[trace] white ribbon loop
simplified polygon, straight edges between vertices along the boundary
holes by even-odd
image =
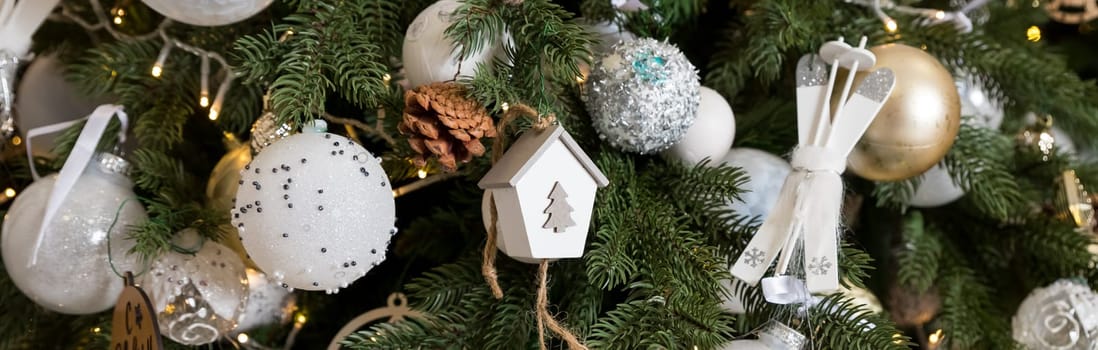
[[[798,84],[797,103],[808,107],[798,109],[798,126],[802,128],[811,125],[818,129],[817,138],[809,137],[801,130],[798,147],[794,150],[791,163],[795,169],[786,179],[775,205],[731,270],[732,275],[754,286],[765,273],[775,258],[781,254],[776,271],[778,275],[786,274],[794,248],[802,238],[804,243],[805,294],[834,292],[840,288],[837,261],[843,186],[841,175],[845,169],[847,157],[877,114],[894,86],[894,76],[890,70],[884,69],[872,72],[857,88],[855,94],[838,108],[838,114],[830,124],[823,119],[828,119],[828,109],[819,107],[831,98],[832,89],[821,89],[818,81],[821,70],[818,57],[807,56],[798,61],[798,82],[817,82]],[[764,293],[768,287],[767,300],[772,302],[787,301],[794,297],[804,299],[801,290],[793,287],[790,276],[779,276],[764,280]],[[847,96],[850,86],[849,77],[841,96]],[[824,85],[836,81],[833,68],[832,74]]]
[[[777,276],[762,279],[761,284],[764,297],[768,302],[776,304],[801,304],[810,302],[813,297],[806,287],[804,282],[792,276]]]
[[[124,141],[124,134],[128,124],[128,119],[121,105],[101,105],[86,117],[87,121],[61,170],[51,191],[36,239],[34,247],[27,265],[29,267],[36,264],[39,249],[44,240],[47,227],[57,212],[94,155],[100,139],[114,116],[118,116],[121,122],[121,127],[119,133],[120,142]],[[78,122],[78,120],[32,129],[28,134],[28,157],[33,157],[30,153],[30,137],[64,129]],[[34,169],[32,158],[30,167]]]

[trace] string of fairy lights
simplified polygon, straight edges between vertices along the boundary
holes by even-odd
[[[139,42],[159,39],[163,41],[163,45],[155,61],[150,69],[150,73],[153,77],[160,78],[165,72],[165,67],[172,51],[177,48],[182,51],[194,55],[200,59],[200,87],[198,104],[204,108],[208,108],[208,116],[210,120],[217,120],[226,96],[236,75],[232,67],[220,53],[188,44],[170,35],[167,30],[174,22],[169,19],[165,19],[157,25],[154,31],[139,35],[131,35],[118,31],[115,27],[124,23],[127,15],[125,8],[117,6],[108,11],[112,17],[108,18],[107,13],[99,0],[89,0],[96,19],[93,23],[82,18],[72,9],[63,3],[61,7],[61,11],[50,16],[51,20],[65,21],[77,24],[90,33],[103,30],[117,40],[127,42]],[[211,61],[217,62],[219,69],[216,75],[222,77],[211,104],[210,95]]]

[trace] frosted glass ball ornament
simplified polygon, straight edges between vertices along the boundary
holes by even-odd
[[[126,254],[135,245],[124,228],[145,223],[147,214],[133,192],[131,179],[123,175],[126,169],[100,166],[101,162],[116,162],[122,160],[115,155],[101,154],[98,161],[88,164],[46,229],[35,266],[28,266],[48,200],[57,178],[56,174],[39,179],[18,194],[4,218],[0,250],[6,271],[18,289],[36,303],[50,310],[66,314],[91,314],[107,310],[114,305],[123,288],[122,279],[111,270],[110,260],[120,272],[129,271],[139,272],[142,267],[136,257]],[[117,217],[117,221],[111,230],[111,224]],[[108,253],[108,235],[110,242],[110,253]]]
[[[1090,350],[1098,346],[1098,295],[1084,283],[1063,279],[1043,288],[1037,288],[1024,299],[1012,320],[1012,335],[1015,340],[1029,348],[1036,349]]]
[[[243,312],[248,294],[248,282],[244,265],[240,258],[227,247],[212,241],[202,241],[194,229],[186,229],[178,234],[174,244],[184,250],[199,248],[192,252],[168,251],[152,262],[148,271],[140,277],[142,288],[148,295],[155,309],[161,333],[179,344],[195,346],[214,342],[234,329],[237,317]]]
[[[485,46],[479,51],[471,53],[462,59],[456,43],[446,37],[445,31],[455,20],[454,12],[462,5],[456,0],[441,0],[429,6],[417,15],[406,31],[402,49],[402,55],[405,77],[412,88],[430,83],[453,79],[456,76],[473,76],[478,65],[483,64],[489,68],[492,58],[502,54],[502,43],[507,39],[507,35]]]
[[[922,179],[909,203],[912,207],[929,208],[941,206],[952,202],[962,197],[965,193],[964,189],[954,182],[948,171],[941,164],[937,164],[922,175]]]
[[[306,127],[304,131],[277,141],[260,152],[244,170],[230,215],[246,250],[256,265],[284,287],[335,292],[347,286],[384,260],[391,236],[395,234],[395,205],[391,184],[379,160],[351,139]]]
[[[750,148],[733,148],[723,157],[723,164],[742,168],[748,178],[743,187],[745,191],[740,194],[741,200],[730,199],[726,207],[741,215],[751,217],[757,217],[761,220],[765,220],[776,201],[786,178],[792,170],[791,165],[783,159],[767,152]]]
[[[255,269],[247,268],[248,296],[245,308],[237,320],[237,328],[232,332],[237,333],[251,330],[260,326],[271,324],[284,324],[288,322],[296,304],[296,299],[293,294],[270,279],[262,272]]]
[[[699,90],[700,101],[695,119],[683,138],[664,153],[668,157],[679,160],[688,166],[692,166],[707,158],[711,160],[711,165],[719,164],[721,159],[733,145],[735,134],[735,120],[733,110],[726,100],[718,92],[702,85]]]
[[[220,26],[238,22],[253,16],[265,9],[271,4],[273,0],[190,0],[186,1],[170,0],[142,0],[146,5],[162,15],[173,20],[197,26]]]

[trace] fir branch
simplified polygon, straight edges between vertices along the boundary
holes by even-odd
[[[903,231],[904,247],[897,255],[897,264],[899,268],[897,275],[898,280],[901,285],[914,288],[917,292],[925,292],[933,285],[938,276],[941,251],[941,242],[935,229],[926,225],[921,212],[913,211],[908,213],[904,219]]]
[[[813,308],[809,315],[808,324],[815,327],[809,330],[808,337],[824,347],[830,349],[863,349],[868,350],[887,349],[906,350],[912,345],[909,338],[905,336],[896,337],[900,332],[890,321],[877,315],[851,298],[840,294],[834,294],[825,298]]]

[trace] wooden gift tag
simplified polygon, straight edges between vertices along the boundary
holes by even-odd
[[[164,349],[155,313],[149,298],[139,287],[135,286],[132,272],[126,271],[124,279],[125,286],[115,306],[112,322],[111,350],[160,350]]]

